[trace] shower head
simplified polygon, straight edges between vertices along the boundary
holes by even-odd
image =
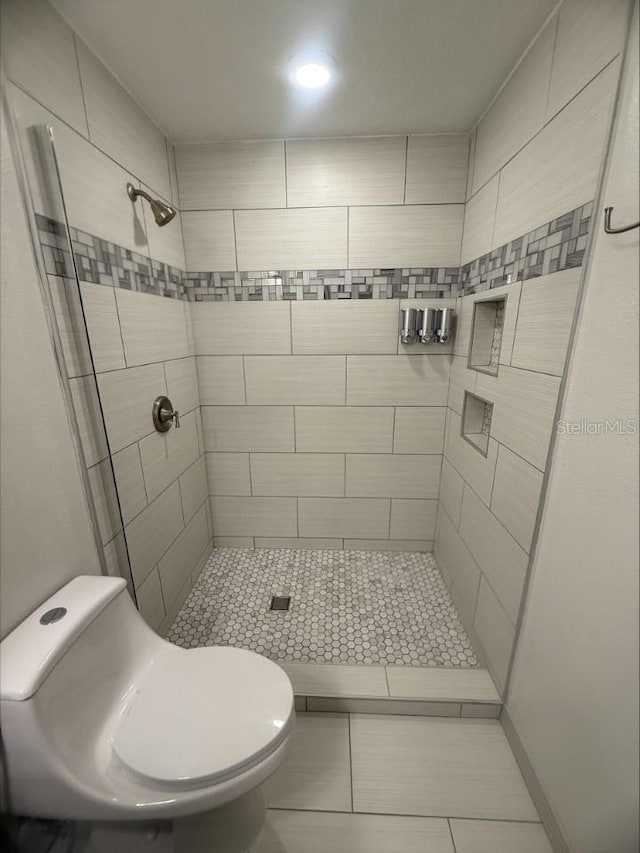
[[[177,212],[175,208],[157,199],[152,198],[149,194],[142,190],[135,188],[131,183],[127,183],[127,194],[134,203],[139,195],[144,198],[149,202],[156,224],[161,227],[165,225],[173,219]]]

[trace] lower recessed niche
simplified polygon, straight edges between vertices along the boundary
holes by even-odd
[[[462,436],[476,449],[487,457],[493,407],[492,403],[465,390],[462,424]]]
[[[499,363],[506,306],[506,298],[497,299],[479,301],[474,304],[473,326],[471,346],[469,360],[469,367],[475,370],[497,376]]]

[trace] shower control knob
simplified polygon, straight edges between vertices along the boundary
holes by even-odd
[[[179,412],[174,409],[173,405],[168,397],[161,395],[154,401],[152,409],[152,418],[155,429],[160,432],[167,432],[174,423],[176,428],[180,428]]]

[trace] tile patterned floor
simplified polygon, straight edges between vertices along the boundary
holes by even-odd
[[[256,549],[215,549],[167,635],[167,639],[185,648],[221,644],[251,649],[274,660],[325,663],[466,667],[479,665],[432,554],[384,552]],[[291,596],[290,610],[275,612],[269,610],[271,595]]]
[[[266,824],[252,853],[453,853],[553,853],[499,721],[465,720],[350,714],[323,714],[301,713],[290,750],[282,766],[265,786],[269,808]]]

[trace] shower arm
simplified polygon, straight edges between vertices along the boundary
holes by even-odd
[[[145,190],[135,188],[131,182],[128,182],[126,187],[128,195],[132,202],[135,202],[138,196],[140,196],[145,199],[151,204],[154,200]]]

